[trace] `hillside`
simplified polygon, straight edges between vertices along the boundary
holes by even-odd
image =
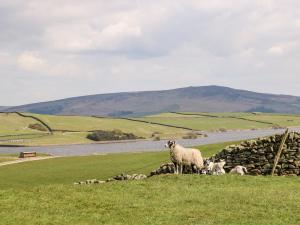
[[[6,109],[11,108],[7,106],[0,106],[0,112],[5,110]]]
[[[162,112],[171,111],[216,112],[245,112],[254,111],[280,113],[292,113],[296,114],[300,113],[300,97],[284,95],[266,94],[234,89],[226,87],[216,86],[202,86],[200,87],[189,87],[170,90],[156,91],[129,92],[92,95],[58,100],[13,107],[5,110],[10,111],[18,111],[47,114],[94,115],[117,116],[135,116],[151,114]]]

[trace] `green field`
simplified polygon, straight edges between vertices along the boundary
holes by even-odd
[[[36,123],[35,119],[21,117],[18,115],[14,113],[0,113],[0,136],[9,135],[29,134],[31,134],[42,133],[42,132],[28,128],[28,125]]]
[[[0,167],[0,180],[5,180],[5,182],[0,182],[0,188],[15,187],[22,187],[46,184],[70,184],[76,181],[90,178],[105,179],[121,173],[143,173],[148,174],[156,167],[165,162],[169,162],[169,151],[156,152],[136,153],[129,153],[111,154],[94,156],[66,157],[56,158],[40,161],[27,162],[11,166]],[[228,142],[226,143],[215,144],[198,147],[205,158],[219,151],[226,146],[238,142]],[[22,175],[19,171],[23,171]]]
[[[27,113],[26,115],[34,116],[40,119],[50,126],[54,131],[52,136],[47,133],[27,128],[29,124],[40,123],[34,119],[21,117],[14,113],[4,113],[0,114],[0,144],[14,144],[31,146],[69,144],[75,144],[90,143],[94,142],[86,138],[87,134],[93,130],[111,130],[118,129],[127,133],[133,133],[138,136],[150,139],[153,133],[157,133],[159,137],[163,139],[176,138],[180,138],[186,135],[189,131],[188,129],[208,131],[245,129],[255,129],[275,127],[296,126],[300,126],[300,115],[287,115],[260,113],[259,114],[247,113],[193,113],[189,112],[183,115],[172,113],[165,113],[144,117],[132,118],[139,121],[133,121],[117,118],[98,118],[86,116],[64,116],[44,115]],[[171,127],[169,126],[174,126],[181,127],[186,129]]]
[[[299,224],[300,220],[300,193],[299,188],[300,182],[298,177],[271,177],[237,176],[227,175],[223,176],[187,175],[165,175],[157,176],[140,181],[133,181],[113,182],[100,185],[73,185],[74,181],[84,180],[93,178],[104,179],[123,172],[130,174],[135,173],[147,173],[159,166],[163,162],[169,162],[168,150],[162,152],[113,154],[94,156],[49,159],[0,167],[0,212],[1,224],[18,224],[22,225],[41,224],[173,224],[280,224]],[[201,146],[203,154],[207,156],[217,152],[225,146],[232,143]]]
[[[186,113],[186,115],[182,115],[171,113],[163,113],[159,114],[136,119],[149,122],[153,122],[168,125],[179,126],[193,129],[198,130],[202,130],[206,131],[209,130],[213,131],[222,128],[229,130],[244,129],[252,129],[267,128],[275,126],[280,126],[284,127],[289,126],[300,126],[300,115],[289,115],[271,114],[267,114],[259,113],[261,114],[245,113],[202,113],[204,114],[196,113]]]

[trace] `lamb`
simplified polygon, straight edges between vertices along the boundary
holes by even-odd
[[[182,174],[183,166],[195,166],[198,174],[203,166],[203,159],[201,153],[198,149],[186,148],[180,145],[175,143],[175,141],[168,141],[165,147],[168,147],[170,150],[170,156],[171,160],[174,164],[175,168],[173,173],[178,174],[178,173]]]
[[[223,168],[226,163],[225,161],[221,161],[217,163],[214,163],[214,166],[212,171],[213,173],[213,175],[221,175],[225,174],[225,172],[224,168]]]
[[[224,168],[223,168],[226,163],[225,161],[221,161],[217,163],[215,163],[211,161],[208,159],[207,158],[204,162],[204,164],[208,174],[213,175],[221,175],[225,174],[225,172]]]
[[[238,165],[239,166],[234,167],[236,168],[231,169],[230,173],[233,174],[246,175],[244,174],[249,172],[247,171],[246,167]]]

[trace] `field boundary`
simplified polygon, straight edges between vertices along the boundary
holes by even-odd
[[[28,139],[26,140],[34,139],[47,136],[48,135],[52,135],[48,133],[35,133],[33,134],[22,134],[12,135],[8,135],[0,136],[0,143],[3,142],[13,142],[19,139]],[[31,137],[25,137],[27,136],[33,136]],[[9,138],[7,139],[1,139],[3,138]]]
[[[192,131],[198,131],[198,130],[190,128],[179,126],[172,125],[159,123],[157,122],[153,122],[141,120],[129,118],[123,117],[125,118],[120,118],[118,119],[122,119],[130,121],[140,122],[150,124],[158,125],[168,127],[182,129]]]
[[[200,113],[198,114],[194,113],[188,114],[190,113],[174,112],[168,112],[171,113],[180,115],[184,115],[201,116],[215,118],[226,118],[237,119],[247,121],[260,123],[265,124],[276,126],[280,126],[279,125],[271,122],[255,120],[245,118],[241,117],[229,116],[221,116],[205,114]]]
[[[53,134],[53,131],[51,127],[45,122],[37,117],[29,115],[26,115],[20,112],[14,111],[16,112],[0,112],[1,113],[10,114],[14,113],[22,117],[27,118],[31,118],[37,121],[46,127],[47,129],[50,133],[51,134]]]

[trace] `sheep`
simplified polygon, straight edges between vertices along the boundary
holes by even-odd
[[[204,165],[206,172],[206,174],[210,174],[211,176],[213,168],[214,164],[211,160],[207,159],[204,160]]]
[[[231,172],[229,173],[233,174],[246,175],[244,174],[249,172],[247,171],[246,167],[238,165],[239,166],[237,166],[229,171]]]
[[[214,163],[214,166],[212,172],[213,170],[213,175],[221,175],[225,174],[225,172],[224,168],[223,168],[226,163],[225,161],[221,161],[217,163]]]
[[[223,168],[226,163],[225,161],[221,161],[217,163],[215,163],[211,161],[208,159],[207,158],[204,162],[205,167],[207,171],[207,174],[214,175],[221,175],[225,174],[225,170]]]
[[[180,145],[175,143],[175,141],[173,141],[169,140],[165,146],[166,147],[170,149],[170,156],[171,160],[174,164],[175,170],[174,168],[174,173],[177,174],[179,173],[182,174],[183,166],[195,166],[198,174],[203,166],[203,159],[201,155],[201,153],[198,149],[186,148]]]

